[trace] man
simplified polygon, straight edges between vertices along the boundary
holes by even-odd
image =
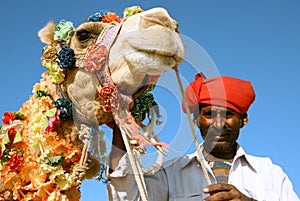
[[[206,79],[201,74],[197,74],[194,81],[188,87],[185,92],[189,111],[194,114],[195,122],[199,128],[204,142],[200,145],[205,161],[205,165],[210,178],[213,184],[207,185],[204,174],[200,166],[199,158],[196,153],[191,155],[178,157],[165,163],[163,168],[153,175],[146,175],[144,176],[148,194],[150,201],[163,201],[172,200],[184,201],[203,200],[207,201],[226,200],[233,200],[248,201],[252,200],[267,201],[298,201],[299,199],[293,189],[291,181],[279,166],[273,164],[269,158],[265,158],[257,157],[246,154],[242,147],[236,142],[239,136],[240,129],[247,123],[247,112],[255,97],[255,93],[250,82],[232,77],[218,77]],[[113,143],[115,146],[112,151],[111,155],[110,172],[109,177],[112,181],[108,187],[110,200],[140,200],[136,184],[130,168],[123,141],[117,127],[114,131]],[[182,111],[186,112],[184,106]]]

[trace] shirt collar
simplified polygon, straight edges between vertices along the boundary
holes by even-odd
[[[256,173],[256,163],[257,162],[253,161],[253,156],[252,158],[249,154],[248,155],[245,151],[238,143],[237,152],[234,158],[233,163],[237,160],[239,159],[244,160],[248,163],[249,167],[253,169]]]
[[[245,160],[248,164],[250,168],[252,168],[256,173],[256,167],[255,169],[256,164],[252,159],[252,157],[251,157],[247,154],[246,153],[242,147],[238,144],[237,148],[237,152],[234,158],[233,163],[234,164],[236,160],[241,159],[241,160]],[[182,164],[182,168],[186,167],[188,164],[197,159],[200,163],[200,159],[197,153],[197,151],[191,154],[187,155],[186,156],[187,160],[183,163]],[[199,145],[200,147],[201,154],[203,150],[203,143],[202,143]]]

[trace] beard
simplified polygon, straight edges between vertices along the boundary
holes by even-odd
[[[211,153],[232,153],[236,151],[236,147],[237,145],[236,141],[238,137],[239,133],[239,130],[237,130],[229,128],[224,128],[220,130],[216,129],[216,128],[211,126],[208,130],[204,139],[203,145],[206,152]]]

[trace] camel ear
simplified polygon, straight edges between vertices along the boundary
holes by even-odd
[[[54,30],[56,25],[53,21],[49,21],[47,25],[38,32],[38,35],[41,41],[42,42],[46,44],[46,45],[50,45],[50,44],[55,46],[57,43],[58,42],[54,40]]]

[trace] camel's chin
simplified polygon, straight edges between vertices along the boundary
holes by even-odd
[[[112,80],[116,85],[121,93],[125,94],[130,95],[134,94],[139,88],[143,87],[143,84],[149,84],[145,80],[145,75],[160,75],[161,73],[166,71],[177,66],[177,61],[172,57],[160,56],[156,54],[145,52],[134,52],[130,54],[124,55],[114,62],[110,62],[109,65],[110,70],[114,72],[111,76]]]

